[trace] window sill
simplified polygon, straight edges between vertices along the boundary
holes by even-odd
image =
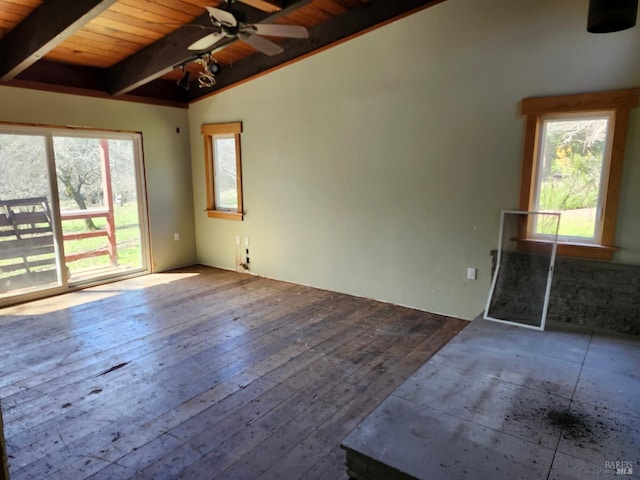
[[[558,256],[574,257],[591,259],[596,260],[612,260],[613,254],[620,248],[611,246],[607,246],[596,244],[584,244],[578,243],[558,242],[556,252]],[[546,242],[542,240],[525,239],[517,240],[518,250],[532,252],[547,252],[550,242]]]
[[[244,214],[239,212],[222,211],[216,210],[206,210],[207,214],[209,218],[215,218],[231,220],[239,221],[243,221]]]

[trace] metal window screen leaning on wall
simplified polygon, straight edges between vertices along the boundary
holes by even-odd
[[[491,287],[484,314],[485,319],[541,330],[544,330],[550,289],[555,259],[560,213],[502,211],[498,249]],[[533,232],[534,237],[528,236],[526,232]]]

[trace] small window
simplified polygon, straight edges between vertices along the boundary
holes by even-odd
[[[562,213],[558,236],[558,254],[610,260],[615,250],[615,225],[629,110],[638,104],[638,89],[567,96],[524,99],[521,112],[527,116],[520,210]],[[550,233],[546,225],[532,220],[526,226],[526,231],[520,234],[527,242],[546,241]]]
[[[594,112],[585,115],[571,114],[546,115],[541,117],[541,130],[534,184],[534,200],[531,210],[557,212],[562,214],[562,220],[558,234],[560,241],[601,244],[603,204],[607,189],[606,174],[609,170],[610,150],[613,121],[613,112],[598,113]],[[543,226],[536,223],[532,231],[534,237],[544,238],[549,234]]]
[[[202,125],[201,130],[204,137],[205,162],[207,197],[207,205],[206,210],[209,217],[243,220],[242,184],[241,173],[240,136],[242,125],[239,121],[234,123]]]

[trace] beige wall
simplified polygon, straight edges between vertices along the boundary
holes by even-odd
[[[7,87],[0,87],[0,122],[34,123],[56,126],[77,126],[102,129],[139,131],[143,134],[152,253],[154,269],[159,271],[194,263],[195,258],[194,225],[188,123],[188,113],[186,109],[162,107],[119,101],[106,100]],[[180,242],[174,241],[174,232],[181,232]],[[182,133],[176,133],[176,128]]]
[[[197,258],[205,264],[234,269],[236,235],[249,236],[252,270],[261,275],[379,299],[471,319],[483,309],[490,278],[490,250],[497,246],[499,210],[517,208],[523,131],[518,102],[525,97],[633,87],[640,85],[640,28],[615,34],[593,35],[586,33],[586,0],[451,0],[298,63],[190,106]],[[201,124],[239,120],[244,124],[242,143],[246,219],[242,223],[205,217],[205,191]],[[640,263],[640,117],[634,112],[621,198],[617,261]],[[479,268],[477,281],[466,281],[466,266]]]

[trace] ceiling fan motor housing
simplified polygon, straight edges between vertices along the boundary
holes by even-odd
[[[587,30],[591,33],[608,33],[620,31],[631,28],[636,24],[637,11],[638,7],[638,0],[590,0],[589,4],[588,21]]]
[[[221,33],[226,37],[230,38],[234,38],[237,36],[239,29],[239,25],[234,26],[230,26],[223,24],[222,24],[220,28],[221,28]]]

